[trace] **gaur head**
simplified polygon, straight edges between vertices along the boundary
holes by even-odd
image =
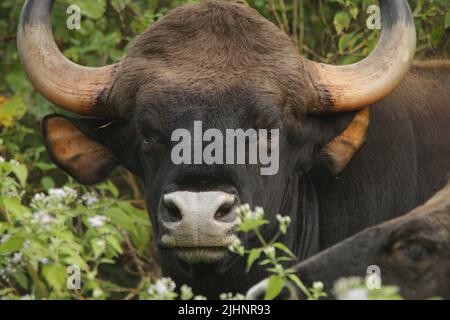
[[[409,70],[415,51],[415,31],[410,8],[405,0],[381,1],[384,26],[378,46],[369,57],[354,65],[335,66],[312,62],[302,58],[287,35],[253,9],[243,4],[228,2],[210,2],[177,8],[154,24],[138,37],[120,63],[98,68],[87,68],[68,61],[59,51],[52,36],[50,14],[53,0],[27,0],[23,10],[18,35],[18,48],[22,63],[34,87],[50,101],[62,108],[83,116],[76,118],[52,115],[45,118],[42,127],[48,152],[55,163],[81,183],[94,184],[104,180],[117,165],[123,166],[141,178],[163,269],[168,275],[184,274],[189,279],[227,270],[234,264],[226,248],[236,237],[233,229],[237,206],[244,203],[263,207],[271,221],[277,213],[295,216],[303,205],[298,195],[307,192],[301,182],[301,178],[315,162],[322,161],[334,172],[343,170],[364,141],[370,113],[366,107],[391,93]],[[227,129],[279,129],[279,138],[247,142],[279,151],[279,168],[274,175],[261,175],[261,164],[185,163],[176,165],[170,155],[177,144],[172,133],[181,129],[195,137],[195,121],[201,121],[203,132],[214,128],[225,135]],[[294,230],[285,238],[288,246],[295,241]]]
[[[313,281],[323,281],[326,289],[330,293],[334,283],[342,277],[358,276],[363,277],[371,274],[372,266],[379,267],[382,285],[394,285],[399,287],[402,297],[406,299],[420,299],[439,298],[450,299],[450,182],[446,187],[435,195],[426,203],[403,216],[365,230],[306,260],[296,266],[298,275],[306,285],[311,285]],[[264,280],[249,291],[249,298],[258,298],[263,295],[268,281]],[[301,298],[302,293],[298,292]]]

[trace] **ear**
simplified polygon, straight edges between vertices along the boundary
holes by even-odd
[[[97,128],[105,124],[105,119],[90,118],[84,119],[71,119],[57,115],[52,115],[44,118],[42,125],[42,130],[49,155],[56,165],[65,171],[79,182],[83,184],[95,184],[100,182],[105,179],[110,172],[118,165],[118,161],[112,151],[104,145],[94,140],[93,135],[87,136],[87,131],[93,131]]]
[[[322,149],[319,155],[320,162],[331,171],[331,173],[336,175],[343,171],[363,145],[366,139],[370,120],[370,108],[363,109],[356,114],[353,119],[340,134],[331,139]]]

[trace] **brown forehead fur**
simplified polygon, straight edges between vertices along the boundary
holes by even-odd
[[[119,70],[108,102],[123,112],[135,106],[140,91],[147,95],[170,94],[171,90],[181,91],[187,95],[215,96],[233,88],[242,87],[253,88],[254,93],[272,100],[278,105],[299,110],[305,105],[308,92],[312,92],[303,61],[296,48],[287,35],[253,9],[245,5],[226,2],[207,2],[199,4],[182,7],[176,9],[142,33],[131,47]]]
[[[131,47],[117,72],[106,103],[121,114],[134,109],[140,95],[149,100],[155,99],[160,101],[176,92],[192,97],[201,97],[208,100],[224,94],[236,94],[236,88],[246,88],[256,95],[281,106],[291,114],[302,114],[307,104],[316,101],[311,75],[293,43],[285,33],[263,17],[255,10],[245,5],[231,2],[210,1],[199,4],[179,7],[143,32]],[[424,62],[415,62],[399,88],[393,93],[420,98],[425,96],[422,91],[416,89],[428,87],[430,79],[435,82],[439,88],[450,79],[450,63],[447,59]],[[440,92],[440,98],[444,100],[450,91],[435,90]]]

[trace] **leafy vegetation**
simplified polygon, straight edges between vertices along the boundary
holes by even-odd
[[[243,205],[237,210],[238,214],[237,231],[245,234],[253,232],[257,237],[260,243],[261,247],[246,249],[238,239],[230,247],[231,251],[243,257],[247,255],[247,273],[255,263],[259,260],[259,265],[264,266],[270,275],[264,299],[271,300],[278,297],[284,288],[288,289],[293,297],[297,297],[297,288],[301,290],[305,297],[310,300],[316,300],[327,295],[323,291],[323,284],[319,282],[314,283],[312,288],[307,288],[298,277],[294,268],[290,268],[286,269],[283,264],[296,261],[296,257],[294,253],[282,243],[276,241],[280,236],[286,234],[291,221],[290,217],[276,216],[278,227],[278,232],[270,241],[266,240],[261,234],[260,229],[263,225],[269,224],[269,221],[264,218],[264,210],[258,206],[253,212],[248,205]]]
[[[157,280],[159,273],[151,240],[150,225],[145,211],[139,181],[124,169],[117,169],[111,176],[111,180],[96,187],[82,187],[55,167],[46,154],[39,128],[40,119],[46,114],[59,111],[32,88],[20,64],[16,48],[16,30],[23,0],[2,0],[0,4],[0,297],[12,299],[26,298],[125,299],[176,298],[171,292],[174,285],[168,280]],[[98,66],[119,61],[134,38],[148,26],[175,7],[198,1],[184,0],[58,0],[54,6],[53,27],[57,43],[68,58],[83,65]],[[304,56],[310,59],[328,63],[345,64],[359,60],[372,50],[379,36],[379,30],[366,28],[367,8],[376,2],[369,0],[247,0],[248,4],[286,31]],[[410,0],[418,32],[417,57],[422,58],[450,56],[450,2],[446,0]],[[280,262],[291,259],[289,250],[274,240],[253,249],[245,249],[236,245],[233,250],[248,257],[249,269],[262,256],[270,267],[271,283],[267,298],[275,298],[286,278],[300,285],[290,270],[279,269]],[[81,266],[82,290],[66,290],[67,267],[74,264]],[[67,6],[78,5],[83,16],[80,30],[66,28]],[[301,290],[310,298],[318,298],[321,294],[319,286],[312,290],[305,288]],[[182,287],[180,298],[187,299],[196,298],[187,287]],[[257,232],[259,226],[244,224],[240,227],[242,232]],[[287,220],[280,220],[280,227],[288,225]],[[225,298],[237,298],[226,293]],[[281,250],[282,256],[273,254]],[[242,212],[249,214],[249,207]]]

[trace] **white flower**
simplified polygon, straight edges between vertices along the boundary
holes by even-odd
[[[4,158],[0,156],[0,163],[6,162],[5,161],[5,159]]]
[[[189,300],[193,298],[194,296],[193,291],[192,293],[192,288],[186,285],[182,285],[180,289],[181,295],[180,293],[181,300]]]
[[[251,210],[249,204],[245,204],[243,205],[237,209],[238,217],[240,223],[244,223],[247,221],[255,221],[263,218],[264,216],[264,212],[263,208],[259,207],[255,207],[254,211]]]
[[[156,281],[155,284],[150,286],[147,291],[150,295],[160,298],[164,298],[166,297],[175,290],[176,286],[176,284],[169,278],[161,278]]]
[[[38,193],[33,196],[32,201],[33,203],[38,202],[40,202],[44,200],[45,198],[46,200],[46,195],[43,193]]]
[[[276,251],[275,247],[271,246],[267,246],[269,247],[264,248],[264,252],[266,256],[270,259],[275,259],[276,255]]]
[[[60,199],[64,199],[66,196],[66,194],[64,190],[62,189],[50,189],[48,192],[49,196],[54,197]]]
[[[241,256],[243,256],[245,253],[245,249],[240,240],[239,239],[235,239],[231,245],[228,248],[230,251]]]
[[[337,298],[339,300],[368,300],[368,293],[367,289],[363,286],[363,282],[362,278],[358,277],[349,277],[345,278],[341,278],[336,281],[334,285],[333,293]]]
[[[155,284],[155,290],[157,294],[163,296],[170,292],[169,291],[167,287],[163,282],[158,280]]]
[[[14,253],[14,254],[11,261],[15,264],[19,264],[22,260],[23,254],[20,252],[16,252],[18,253]]]
[[[25,240],[25,241],[22,246],[24,250],[25,249],[26,249],[30,246],[31,242],[30,240]]]
[[[6,234],[0,239],[0,243],[4,243],[9,240],[11,236],[9,235],[11,234]]]
[[[100,289],[97,288],[93,290],[93,296],[94,298],[98,298],[103,295],[103,291]]]
[[[48,258],[44,257],[39,257],[38,260],[41,264],[45,265],[48,264],[49,261]]]
[[[106,241],[102,239],[97,239],[99,240],[95,240],[97,241],[95,242],[98,247],[103,248],[106,246]]]
[[[324,284],[322,282],[318,281],[313,283],[313,288],[316,290],[322,291],[324,288]]]
[[[34,213],[33,214],[33,218],[32,223],[38,224],[39,223],[45,225],[50,224],[54,219],[51,215],[40,212],[42,211],[38,211]]]
[[[53,217],[47,214],[43,215],[42,214],[41,221],[43,224],[47,224],[51,222],[53,219]]]
[[[235,295],[231,293],[224,293],[219,296],[220,301],[221,300],[243,300],[246,298],[241,294],[237,294]]]
[[[368,292],[365,288],[355,288],[339,295],[337,296],[338,300],[367,300],[369,299]]]
[[[286,234],[287,233],[287,229],[291,223],[291,218],[288,216],[284,216],[284,217],[278,214],[277,213],[276,218],[277,219],[279,226],[279,228],[282,234]]]
[[[83,194],[82,199],[83,201],[86,206],[90,206],[100,201],[95,193],[89,193],[84,195]]]
[[[105,224],[108,220],[108,218],[104,216],[100,215],[95,215],[97,216],[90,217],[89,216],[88,221],[91,226],[96,228],[105,225]]]
[[[48,192],[49,196],[55,198],[59,200],[69,199],[73,198],[72,199],[77,197],[77,193],[76,190],[73,189],[68,187],[64,187],[61,189],[50,189]]]

